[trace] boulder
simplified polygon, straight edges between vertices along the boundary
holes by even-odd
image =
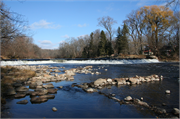
[[[61,89],[64,87],[62,86],[57,87]]]
[[[53,111],[57,111],[57,108],[55,107],[52,108]]]
[[[19,87],[23,85],[20,83],[14,83],[13,86],[15,87]]]
[[[30,103],[39,103],[46,102],[48,99],[44,97],[32,97],[30,101],[32,102]]]
[[[26,87],[24,86],[20,86],[22,87],[18,87],[16,90],[16,91],[23,92],[30,90]]]
[[[131,96],[126,96],[128,97],[124,98],[125,101],[129,101],[133,99],[132,98]]]
[[[42,98],[53,99],[55,98],[55,95],[41,95],[43,96],[38,96]]]
[[[106,85],[107,80],[106,82],[106,79],[99,78],[99,80],[98,78],[95,82],[94,80],[94,85],[99,86],[99,85],[103,85],[104,82]]]
[[[37,84],[33,83],[34,84],[29,84],[29,88],[31,89],[35,89],[37,86]]]
[[[57,93],[57,90],[59,89],[48,89],[48,93],[52,94]]]
[[[54,88],[54,87],[52,83],[48,83],[50,84],[44,85],[42,86],[47,89],[48,88]]]
[[[97,90],[92,88],[85,89],[85,91],[89,93],[97,92]]]
[[[43,85],[42,81],[38,81],[36,82],[37,86],[42,86]]]
[[[112,83],[112,79],[108,78],[107,81],[108,83]]]
[[[175,115],[179,115],[180,114],[180,110],[177,108],[173,108],[173,114]]]
[[[67,80],[74,80],[74,77],[72,76],[67,76]]]
[[[165,92],[166,94],[170,94],[170,90],[166,90]]]
[[[17,94],[13,96],[16,98],[24,98],[26,95],[27,94],[17,93]]]
[[[28,100],[21,100],[23,101],[18,101],[17,104],[27,104],[28,102]]]
[[[138,79],[134,77],[130,77],[132,78],[129,78],[129,82],[132,84],[136,84],[138,81]]]
[[[15,89],[13,88],[11,88],[7,90],[6,94],[9,95],[15,95],[16,93]]]
[[[42,86],[38,86],[35,88],[42,88]]]
[[[117,85],[126,84],[126,79],[124,78],[115,78],[114,81],[117,82]]]

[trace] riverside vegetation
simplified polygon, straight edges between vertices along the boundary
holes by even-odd
[[[63,90],[63,86],[54,87],[54,86],[51,82],[63,81],[65,80],[70,81],[74,80],[74,76],[78,73],[89,74],[94,75],[98,75],[102,72],[98,72],[98,69],[93,69],[93,66],[89,66],[73,68],[68,70],[63,70],[62,72],[58,69],[65,69],[65,67],[51,67],[42,65],[34,66],[22,65],[24,66],[2,66],[1,69],[1,74],[2,78],[1,83],[1,104],[3,104],[1,108],[2,110],[6,108],[4,104],[5,104],[7,98],[23,98],[28,95],[30,95],[31,100],[30,100],[32,104],[37,103],[39,104],[45,102],[50,99],[54,99],[56,95],[52,95],[58,92],[58,90]],[[174,108],[172,112],[167,112],[166,110],[147,103],[143,101],[143,96],[139,99],[128,96],[122,100],[119,99],[115,97],[115,94],[111,94],[102,93],[101,90],[102,89],[109,86],[109,90],[113,85],[140,85],[145,82],[163,81],[163,77],[161,74],[161,76],[154,74],[155,75],[147,76],[142,76],[128,77],[120,78],[118,77],[113,79],[106,77],[108,78],[99,78],[93,82],[80,84],[74,83],[70,86],[73,88],[74,87],[82,88],[81,89],[88,93],[92,93],[97,92],[102,95],[119,103],[120,105],[125,104],[137,105],[141,107],[149,109],[155,112],[155,114],[159,117],[179,117],[179,114],[180,110],[176,108]],[[25,104],[30,103],[26,100],[22,100],[17,102],[17,104]],[[52,107],[53,112],[54,111],[58,111],[56,107]],[[170,91],[166,89],[165,95],[170,93]],[[105,70],[105,71],[109,71],[103,67],[98,67]],[[29,91],[29,89],[33,89],[35,91]],[[60,72],[63,74],[58,74]]]

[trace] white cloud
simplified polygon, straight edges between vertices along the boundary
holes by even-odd
[[[52,44],[52,42],[48,40],[39,41],[41,40],[37,41],[42,44]]]
[[[67,34],[63,36],[60,37],[66,38],[70,38]]]
[[[141,7],[147,5],[149,5],[151,1],[145,0],[141,0],[135,5]]]
[[[82,25],[80,24],[78,24],[78,27],[86,27],[88,25],[86,23]]]
[[[53,22],[48,22],[45,20],[40,20],[39,22],[35,22],[32,24],[30,26],[31,29],[42,29],[40,28],[49,29],[56,29],[61,27],[59,24],[55,25],[54,26]]]
[[[51,41],[47,40],[41,40],[43,41],[39,40],[38,43],[39,41],[39,47],[41,47],[43,49],[57,49],[59,47],[56,45],[60,45],[58,44],[52,43]]]

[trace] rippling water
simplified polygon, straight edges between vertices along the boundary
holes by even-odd
[[[152,111],[133,105],[127,105],[125,104],[121,105],[113,100],[106,97],[97,93],[85,93],[82,89],[75,87],[71,87],[71,83],[76,83],[80,84],[86,82],[90,82],[94,81],[99,78],[110,78],[131,77],[137,75],[142,76],[146,76],[154,74],[163,75],[164,79],[163,81],[155,82],[144,83],[140,85],[136,85],[128,86],[130,85],[112,86],[110,90],[108,86],[100,90],[106,94],[111,93],[116,94],[116,97],[120,99],[124,99],[125,97],[130,95],[134,98],[139,98],[143,97],[145,102],[151,104],[164,108],[168,111],[171,111],[174,107],[179,108],[179,63],[152,63],[150,64],[107,64],[93,64],[93,69],[97,69],[101,73],[100,75],[82,74],[76,74],[74,77],[74,81],[70,81],[52,82],[54,84],[55,88],[59,86],[64,86],[64,89],[59,89],[55,95],[55,99],[50,99],[46,102],[39,104],[31,104],[29,96],[19,99],[8,100],[7,105],[9,107],[8,112],[8,117],[15,118],[44,118],[42,117],[51,118],[112,118],[154,118],[156,115]],[[73,64],[57,63],[52,64],[45,64],[47,65],[60,67],[63,66],[67,69],[74,68],[81,66],[86,66],[89,64]],[[28,104],[24,105],[16,104],[19,100],[28,99]],[[59,110],[56,112],[52,112],[52,107],[55,107]],[[165,90],[170,90],[171,94],[169,95],[165,94]],[[98,69],[100,65],[105,68]],[[162,106],[162,103],[166,103],[166,106]],[[107,69],[107,71],[104,70]]]

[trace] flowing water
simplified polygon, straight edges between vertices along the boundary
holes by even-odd
[[[51,118],[155,118],[156,114],[152,111],[135,105],[131,105],[125,104],[121,105],[117,102],[104,96],[96,92],[94,93],[86,93],[80,88],[75,87],[71,87],[72,83],[76,83],[80,84],[86,82],[90,82],[94,81],[99,78],[113,78],[128,77],[132,77],[136,75],[141,76],[146,76],[154,74],[163,75],[164,77],[163,81],[143,83],[140,85],[126,85],[106,87],[100,91],[107,94],[112,93],[116,94],[115,98],[116,97],[121,100],[130,95],[134,98],[139,98],[143,97],[145,102],[167,110],[167,112],[172,110],[174,108],[179,108],[179,63],[163,63],[156,60],[132,60],[110,61],[64,61],[60,60],[58,61],[33,61],[17,61],[1,62],[1,65],[6,65],[10,64],[17,65],[23,64],[34,65],[48,65],[54,67],[64,67],[68,69],[74,68],[82,66],[92,65],[93,69],[97,69],[101,73],[100,75],[82,74],[76,74],[74,77],[74,81],[70,81],[52,82],[56,89],[59,86],[64,86],[63,89],[59,89],[55,95],[55,99],[50,99],[46,102],[39,104],[31,104],[29,96],[19,99],[8,99],[6,106],[10,108],[5,111],[9,113],[4,117],[17,118],[44,118],[42,117]],[[26,99],[29,101],[26,105],[15,104],[18,101]],[[165,90],[169,90],[172,92],[169,95],[165,94]],[[58,110],[55,112],[52,111],[52,107],[56,107]],[[166,106],[162,106],[162,102],[166,104]],[[65,69],[59,69],[62,71]],[[60,74],[64,72],[58,73]],[[104,70],[107,69],[107,71]]]

